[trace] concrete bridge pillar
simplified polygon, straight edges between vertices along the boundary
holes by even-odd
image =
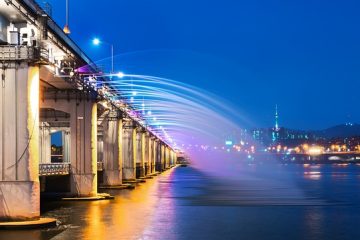
[[[104,152],[104,146],[103,135],[102,131],[100,134],[98,131],[97,144],[97,162],[103,162],[104,160],[104,156],[103,158]]]
[[[111,119],[105,120],[104,124],[103,135],[103,161],[104,167],[103,171],[104,181],[104,185],[110,186],[117,185],[122,185],[122,149],[123,127],[122,119],[118,119],[114,118],[116,119]]]
[[[165,169],[165,147],[163,143],[159,142],[158,141],[157,152],[157,168],[156,170],[160,172],[164,171]]]
[[[136,157],[137,177],[144,177],[145,175],[145,132],[142,130],[138,131],[137,130],[136,138],[137,150]]]
[[[170,150],[168,146],[166,146],[165,149],[165,169],[169,168],[170,166]]]
[[[154,137],[152,137],[150,138],[151,146],[151,173],[155,173],[156,171],[156,160],[157,150],[156,152],[157,148],[157,142],[156,142]]]
[[[71,194],[78,197],[90,197],[97,196],[97,104],[95,100],[88,99],[88,97],[83,94],[83,96],[79,96],[80,92],[75,99],[55,99],[48,96],[42,101],[40,103],[42,108],[50,108],[62,111],[70,114],[70,136],[64,137],[70,139],[70,151],[71,175]]]
[[[51,163],[51,135],[50,126],[48,126],[48,124],[44,122],[42,122],[40,128],[40,132],[39,136],[40,140],[39,148],[40,153],[40,157],[39,159],[40,163]]]
[[[71,137],[70,130],[64,130],[66,131],[62,131],[62,135],[63,151],[63,162],[70,162],[70,155]]]
[[[163,144],[162,143],[161,150],[161,164],[162,170],[163,172],[166,168],[166,146]]]
[[[146,175],[148,175],[152,174],[151,169],[153,168],[151,167],[152,161],[152,157],[151,138],[148,132],[147,134],[146,132],[145,137],[145,142],[146,144],[145,149],[146,163]]]
[[[172,151],[172,166],[175,166],[176,164],[176,152],[174,151]]]
[[[135,180],[136,178],[136,170],[137,148],[137,139],[136,126],[134,126],[133,122],[129,121],[130,122],[124,122],[123,127],[122,147],[123,165],[123,180]]]
[[[161,143],[157,138],[155,141],[155,161],[156,171],[160,172],[162,171],[161,162]]]
[[[70,113],[71,145],[74,146],[71,150],[71,171],[72,175],[71,180],[71,193],[77,196],[83,196],[85,197],[97,195],[97,106],[96,102],[84,100],[77,105],[73,103],[72,105],[75,105]]]
[[[40,218],[40,191],[38,171],[39,167],[39,71],[39,67],[23,63],[14,65],[10,64],[5,68],[0,70],[2,76],[0,88],[0,221],[34,220]]]
[[[173,167],[173,151],[174,150],[170,149],[169,154],[169,163],[170,167]]]

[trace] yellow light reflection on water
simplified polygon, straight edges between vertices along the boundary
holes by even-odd
[[[160,197],[159,192],[161,192],[159,179],[168,178],[172,171],[172,169],[155,178],[147,180],[147,182],[137,186],[134,190],[118,190],[110,192],[116,196],[115,200],[109,201],[104,201],[92,202],[87,210],[87,214],[85,217],[86,224],[82,231],[82,239],[141,239],[145,230],[149,228],[156,212],[160,206],[159,205]]]

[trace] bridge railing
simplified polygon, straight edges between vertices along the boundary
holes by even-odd
[[[70,163],[41,163],[43,164],[39,164],[39,175],[42,176],[61,175],[66,175],[70,174]]]
[[[43,48],[28,46],[22,45],[0,45],[0,61],[18,61],[39,62],[44,62],[48,61],[49,57],[49,55],[48,50],[47,50]]]

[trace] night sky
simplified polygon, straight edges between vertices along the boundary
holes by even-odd
[[[110,48],[105,45],[94,47],[90,40],[95,37],[114,44],[117,56],[115,62],[117,70],[127,73],[145,74],[171,78],[178,81],[186,82],[210,91],[231,102],[239,111],[247,114],[257,126],[272,126],[275,104],[279,106],[281,126],[306,129],[319,129],[346,122],[360,122],[359,100],[360,74],[360,22],[360,1],[314,0],[262,0],[252,1],[230,0],[101,0],[70,0],[70,22],[71,36],[88,55],[95,61],[110,57]],[[61,27],[65,23],[65,0],[49,0],[53,8],[53,16]],[[98,64],[109,64],[111,59],[106,59]]]

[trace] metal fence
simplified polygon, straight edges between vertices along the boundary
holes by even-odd
[[[70,163],[48,163],[44,164],[39,164],[39,175],[41,176],[60,175],[66,175],[70,174]]]
[[[27,46],[19,45],[0,45],[0,61],[18,61],[39,62],[44,62],[48,61],[49,57],[48,50],[42,48],[36,47]]]

